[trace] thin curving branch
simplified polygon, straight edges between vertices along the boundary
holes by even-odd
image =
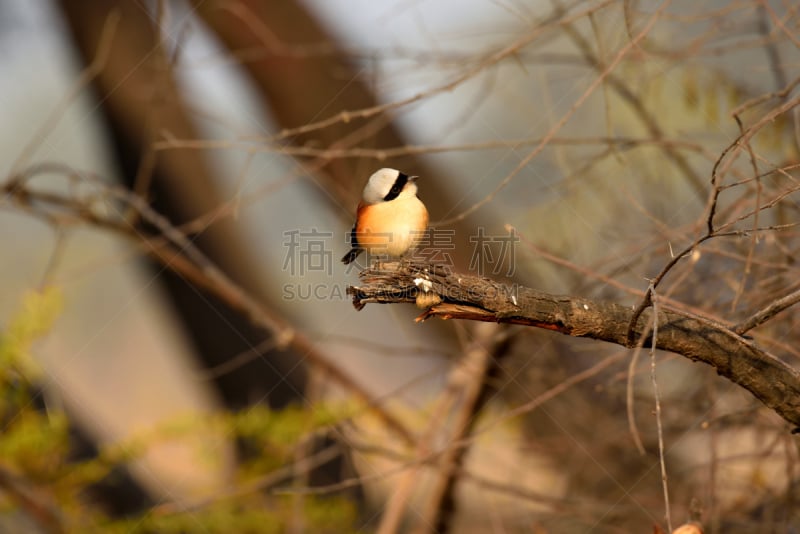
[[[744,334],[754,328],[767,321],[779,313],[800,302],[800,290],[796,290],[787,295],[776,300],[732,328],[733,331],[740,335]]]
[[[347,288],[355,307],[360,310],[368,303],[389,303],[416,302],[425,306],[425,310],[416,320],[420,322],[432,317],[516,324],[553,330],[569,336],[590,338],[633,348],[627,332],[635,309],[629,306],[571,296],[553,295],[522,286],[509,286],[478,276],[455,273],[443,266],[414,262],[377,264],[359,274],[363,285]],[[744,388],[800,431],[800,372],[762,349],[727,325],[672,309],[660,307],[658,311],[658,332],[657,347],[712,366],[721,375]],[[635,340],[645,337],[643,346],[650,347],[653,341],[647,327],[652,321],[652,308],[644,311],[634,326]]]
[[[108,185],[100,177],[75,171],[61,164],[38,164],[22,171],[4,183],[0,183],[0,210],[7,207],[40,219],[56,228],[65,228],[75,225],[91,226],[129,239],[136,243],[141,251],[197,288],[205,291],[244,316],[268,336],[262,344],[282,350],[290,347],[320,369],[332,380],[366,403],[374,414],[405,443],[413,443],[413,435],[398,418],[382,407],[366,388],[319,352],[311,340],[304,333],[297,330],[276,311],[266,306],[231,279],[195,245],[189,237],[150,207],[146,201],[127,189]],[[85,188],[83,196],[69,193],[54,193],[35,189],[29,182],[36,176],[45,173],[64,174],[73,187],[81,183]],[[145,221],[149,227],[140,229],[129,222],[124,215],[129,212],[134,213],[137,220]]]

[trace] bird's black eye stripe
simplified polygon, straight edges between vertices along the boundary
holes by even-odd
[[[409,176],[401,172],[398,176],[389,192],[384,196],[383,201],[390,201],[398,197],[409,180]]]

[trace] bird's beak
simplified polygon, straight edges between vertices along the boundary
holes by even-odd
[[[420,176],[410,176],[409,179],[410,182],[416,182],[419,177]]]

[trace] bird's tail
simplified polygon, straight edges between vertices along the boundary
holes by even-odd
[[[340,260],[345,264],[350,264],[359,256],[363,249],[359,248],[351,248],[350,251]]]

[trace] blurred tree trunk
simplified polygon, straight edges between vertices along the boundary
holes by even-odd
[[[183,98],[172,75],[166,49],[162,47],[154,19],[141,4],[119,0],[104,2],[86,2],[79,0],[61,0],[60,4],[83,61],[88,64],[97,53],[99,37],[109,15],[116,10],[121,16],[106,65],[93,84],[124,181],[131,188],[152,199],[153,207],[177,225],[213,211],[226,201],[215,182],[205,156],[200,150],[152,152],[151,145],[158,132],[167,131],[178,137],[195,138],[199,136],[187,113]],[[204,365],[214,366],[241,352],[258,345],[265,338],[265,333],[215,299],[199,292],[184,280],[159,266],[154,266]],[[241,407],[268,395],[271,406],[282,406],[298,398],[306,379],[304,370],[292,353],[272,352],[218,378],[219,391],[230,407]],[[261,275],[249,247],[230,218],[221,217],[193,239],[196,245],[232,279],[252,294],[263,296]]]
[[[152,145],[163,130],[180,139],[202,138],[192,122],[170,66],[169,51],[162,46],[157,17],[140,4],[121,0],[94,2],[59,0],[83,63],[89,64],[98,52],[99,38],[111,12],[119,12],[120,21],[104,67],[92,84],[125,185],[150,200],[153,207],[176,226],[212,212],[227,200],[217,186],[205,155],[200,149],[153,151]],[[334,40],[299,2],[245,2],[232,4],[193,2],[198,14],[231,51],[264,49],[261,58],[243,64],[281,127],[292,128],[344,112],[377,106],[378,100]],[[242,316],[173,273],[152,263],[204,366],[213,367],[262,342],[266,334]],[[272,406],[281,407],[301,397],[308,373],[295,353],[274,351],[216,379],[217,388],[229,407],[238,408],[267,397]],[[366,177],[378,166],[393,166],[424,177],[420,187],[434,219],[445,214],[445,207],[458,204],[418,157],[408,156],[384,162],[346,158],[312,163],[319,186],[332,194],[331,202],[342,212],[353,212]],[[233,220],[224,216],[192,238],[198,248],[240,286],[263,302],[270,303],[262,288],[263,276]],[[328,147],[362,146],[395,147],[407,144],[386,113],[365,121],[344,122],[292,138],[292,143]],[[452,228],[456,237],[451,255],[457,266],[466,266],[470,246],[467,240],[477,223],[467,220]],[[291,44],[328,43],[328,54],[296,54]],[[336,465],[314,474],[315,483],[324,483],[342,474]],[[277,48],[264,41],[264,34],[275,36]]]

